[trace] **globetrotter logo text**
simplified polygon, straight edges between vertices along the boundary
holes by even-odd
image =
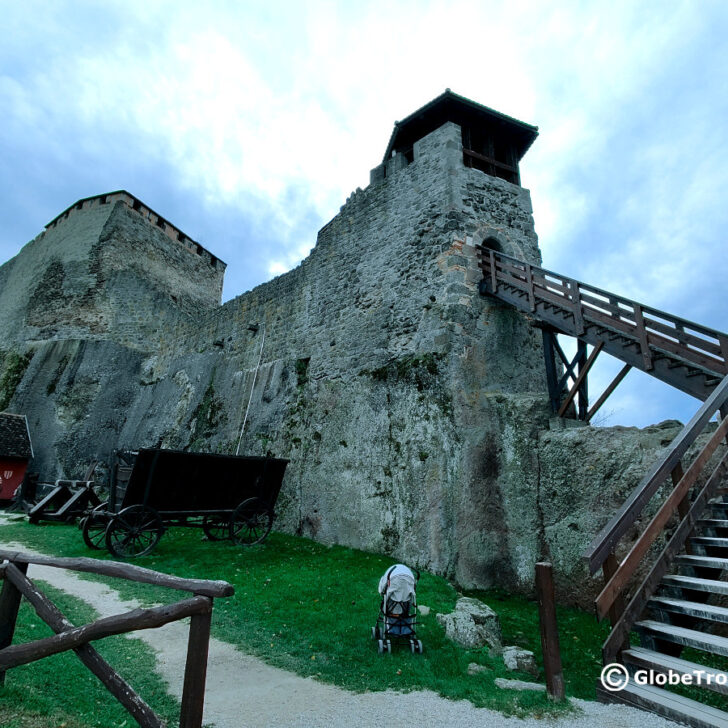
[[[670,670],[661,672],[650,669],[636,669],[631,672],[623,665],[618,663],[611,663],[602,669],[600,678],[603,688],[611,692],[618,692],[625,689],[632,682],[637,685],[642,686],[648,685],[653,686],[708,686],[713,685],[728,686],[728,673],[714,670],[705,670],[697,669],[683,673]]]

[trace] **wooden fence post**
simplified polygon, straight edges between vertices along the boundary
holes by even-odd
[[[200,728],[202,725],[207,667],[212,610],[212,600],[210,600],[210,610],[206,613],[191,616],[186,664],[181,705],[180,728]]]
[[[552,565],[548,562],[537,562],[535,569],[535,577],[539,611],[542,650],[548,696],[554,700],[563,700],[565,696],[565,689],[560,652],[558,632],[556,617]]]
[[[17,617],[21,599],[21,592],[6,577],[3,582],[2,590],[0,593],[0,649],[10,646],[13,639]],[[0,686],[4,686],[5,676],[5,671],[0,671]],[[24,564],[19,567],[23,574],[27,572],[28,564]]]

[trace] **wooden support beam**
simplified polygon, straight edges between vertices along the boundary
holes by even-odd
[[[556,616],[552,564],[548,562],[538,562],[535,568],[535,579],[539,611],[541,642],[547,690],[550,699],[561,701],[565,696],[565,686],[564,682]]]
[[[490,272],[491,280],[491,293],[496,294],[498,290],[497,275],[495,255],[495,251],[491,249],[489,251]]]
[[[127,563],[86,558],[67,558],[25,554],[20,552],[0,548],[0,558],[20,564],[37,564],[125,579],[136,582],[152,584],[211,597],[224,597],[234,595],[234,587],[225,581],[185,579],[161,573]]]
[[[559,382],[558,373],[556,367],[554,341],[557,334],[545,327],[542,330],[542,334],[545,362],[548,388],[552,412],[556,413],[560,406],[561,396],[562,390],[559,386]]]
[[[641,305],[639,304],[634,304],[634,309],[635,321],[642,355],[646,371],[650,371],[654,368],[652,361],[652,354],[650,348]]]
[[[0,670],[6,670],[22,665],[110,636],[132,631],[159,627],[174,621],[210,610],[210,601],[207,597],[197,596],[173,604],[141,609],[136,609],[129,612],[100,619],[84,626],[71,628],[53,636],[20,645],[10,646],[0,650]],[[34,595],[37,600],[48,599],[38,591]],[[19,589],[26,588],[21,584]]]
[[[104,685],[109,691],[125,708],[139,724],[143,728],[164,728],[165,724],[123,678],[117,674],[92,646],[86,644],[73,649],[83,663]],[[53,603],[48,600],[22,572],[18,567],[11,563],[7,568],[7,577],[22,593],[28,600],[42,619],[58,634],[74,628],[73,626]]]
[[[586,420],[588,423],[596,413],[602,406],[631,369],[631,365],[625,364],[624,366],[612,381],[588,412],[587,411]]]
[[[581,369],[575,381],[573,386],[561,406],[558,412],[558,416],[562,417],[578,392],[582,383],[586,378],[597,357],[604,345],[601,341],[593,349],[589,357],[584,365]]]
[[[180,728],[198,728],[202,727],[210,631],[212,604],[208,613],[195,615],[191,618],[184,680],[180,721]]]

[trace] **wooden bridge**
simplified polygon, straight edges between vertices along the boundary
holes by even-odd
[[[481,291],[527,313],[542,330],[551,403],[555,412],[588,421],[633,366],[703,401],[702,405],[583,554],[591,573],[603,572],[604,586],[595,603],[598,619],[610,618],[612,629],[602,648],[605,667],[617,663],[610,680],[596,684],[601,701],[626,703],[699,728],[728,728],[728,570],[728,452],[725,445],[728,434],[728,335],[518,260],[488,247],[480,247]],[[587,374],[602,350],[625,362],[622,370],[592,406],[588,407]],[[692,679],[692,687],[671,688],[642,684],[643,671]],[[558,333],[577,338],[577,355],[569,360],[557,340]],[[717,413],[718,425],[709,422]],[[594,347],[587,357],[587,345]]]

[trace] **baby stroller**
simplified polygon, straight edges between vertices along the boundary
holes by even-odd
[[[372,629],[372,639],[377,640],[379,654],[392,651],[392,642],[408,643],[413,654],[422,653],[424,647],[416,634],[416,583],[419,579],[419,572],[415,575],[410,568],[398,563],[389,569],[379,581],[379,591],[381,598],[380,610],[376,624]]]

